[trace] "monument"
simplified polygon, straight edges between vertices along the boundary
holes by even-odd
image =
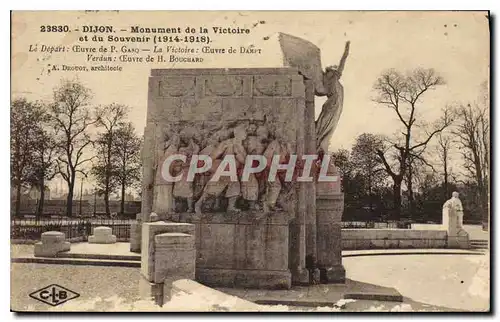
[[[314,283],[343,283],[345,278],[341,254],[341,222],[343,202],[338,171],[328,157],[328,143],[340,118],[343,101],[343,88],[339,81],[349,50],[348,41],[339,65],[322,70],[319,50],[315,45],[294,36],[280,34],[279,38],[284,60],[283,68],[226,69],[153,69],[149,78],[148,108],[143,150],[143,181],[141,218],[134,227],[133,248],[137,250],[138,240],[142,240],[143,263],[150,263],[152,240],[162,241],[162,236],[155,238],[151,229],[170,234],[179,233],[187,240],[194,234],[196,280],[210,286],[222,286],[279,289]],[[319,118],[315,120],[314,96],[328,96]],[[187,232],[172,230],[169,223],[192,224],[194,229]],[[219,176],[232,163],[225,164],[229,156],[236,169],[236,180],[229,175]],[[260,168],[259,160],[267,160],[259,171],[245,172],[248,159],[255,168]],[[309,180],[302,180],[307,167],[313,174]],[[321,182],[318,177],[329,176],[337,179]],[[326,164],[325,173],[320,173],[318,164]],[[150,216],[153,212],[158,216],[153,225]],[[191,172],[190,163],[197,165],[196,172]],[[173,240],[181,236],[164,236]]]
[[[443,204],[443,214],[442,221],[443,229],[447,230],[447,248],[469,248],[469,237],[467,232],[463,228],[463,207],[458,192],[453,192],[452,197]]]

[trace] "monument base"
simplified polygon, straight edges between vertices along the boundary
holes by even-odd
[[[245,211],[240,213],[209,213],[201,215],[186,213],[180,213],[178,218],[183,221],[193,223],[197,229],[195,234],[196,242],[196,281],[210,286],[259,288],[270,289],[287,289],[291,287],[291,276],[288,259],[289,247],[289,229],[290,213],[280,212],[265,213],[261,211]],[[167,219],[175,220],[178,216],[171,216]]]
[[[328,284],[333,284],[337,283],[344,284],[345,282],[345,270],[343,266],[344,265],[336,265],[336,266],[324,268],[320,268],[320,275],[321,283]]]
[[[131,252],[140,253],[141,251],[141,241],[142,237],[141,232],[142,227],[141,223],[137,222],[131,224],[130,232],[130,250]]]
[[[464,230],[463,229],[457,232],[455,236],[452,236],[448,235],[447,238],[447,248],[458,249],[466,249],[470,248],[469,237],[468,233]]]
[[[153,300],[157,306],[158,305],[162,306],[164,302],[164,283],[156,283],[148,281],[145,277],[141,275],[139,279],[139,295],[141,299],[148,300]]]
[[[310,275],[308,270],[304,268],[305,269],[298,269],[293,271],[292,274],[292,285],[305,286],[310,285],[310,279],[309,275]]]
[[[221,287],[246,288],[269,289],[291,289],[291,275],[290,271],[249,270],[227,269],[216,269],[200,268],[196,270],[196,280],[199,282],[208,286]]]

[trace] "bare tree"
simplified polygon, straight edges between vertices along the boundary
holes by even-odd
[[[362,133],[357,139],[352,149],[351,156],[352,162],[357,170],[356,170],[364,179],[366,189],[366,193],[369,197],[369,202],[370,212],[373,212],[373,201],[372,194],[374,189],[382,183],[383,183],[386,176],[384,166],[376,150],[383,150],[383,141],[381,137],[370,133]]]
[[[116,133],[116,138],[113,145],[113,154],[117,157],[116,178],[120,188],[121,198],[120,212],[123,216],[125,205],[125,194],[127,187],[132,186],[139,182],[141,174],[141,161],[140,154],[142,142],[140,138],[135,133],[133,125],[129,122],[121,126]]]
[[[39,138],[36,131],[33,130],[38,128],[38,124],[37,120],[42,117],[44,113],[42,105],[36,102],[31,102],[24,98],[17,98],[12,101],[11,106],[10,131],[11,171],[11,182],[15,190],[15,214],[20,215],[21,195],[21,188],[28,185],[32,177],[35,154],[34,148],[37,146]]]
[[[450,196],[449,189],[449,181],[451,174],[449,165],[452,151],[453,147],[453,137],[446,133],[440,133],[438,136],[437,147],[437,151],[439,158],[440,165],[442,166],[443,184],[443,200],[446,200]]]
[[[92,97],[92,92],[78,81],[63,80],[60,85],[53,91],[53,103],[50,107],[51,119],[55,127],[59,129],[59,133],[56,139],[56,143],[59,150],[57,161],[58,172],[67,183],[68,187],[67,206],[67,215],[72,217],[72,209],[76,174],[79,172],[86,176],[83,166],[93,158],[86,156],[86,153],[93,143],[89,130],[97,121],[92,112],[90,105]]]
[[[460,148],[459,149],[463,159],[465,171],[464,176],[470,180],[473,180],[477,185],[477,196],[478,202],[484,223],[488,223],[488,217],[489,174],[490,140],[490,130],[489,123],[488,106],[484,106],[467,104],[457,108],[457,116],[458,118],[457,125],[453,133],[457,137]]]
[[[421,141],[415,141],[416,132],[420,126],[417,113],[420,108],[423,95],[430,90],[434,89],[440,85],[444,84],[444,80],[432,69],[425,69],[419,68],[403,74],[395,70],[390,70],[383,73],[377,80],[374,85],[377,95],[374,101],[393,110],[396,114],[403,128],[401,135],[397,137],[397,142],[393,144],[392,148],[396,150],[396,165],[391,165],[390,159],[391,152],[387,151],[377,150],[377,153],[381,159],[387,172],[391,177],[393,181],[394,205],[394,217],[399,218],[401,214],[401,189],[402,183],[408,170],[409,160],[412,156],[418,155],[421,150],[424,149],[431,139],[449,125],[450,119],[444,118],[438,123],[434,124]],[[409,190],[412,189],[410,179],[410,185]]]
[[[37,144],[33,146],[34,154],[33,163],[32,165],[33,169],[30,180],[32,185],[38,188],[40,195],[37,208],[37,216],[39,217],[43,215],[45,195],[45,183],[53,179],[57,173],[57,166],[56,161],[58,150],[55,138],[57,134],[57,128],[50,126],[50,116],[44,109],[44,114],[38,119],[37,126],[32,131],[36,137]]]
[[[118,104],[111,104],[97,108],[97,127],[98,127],[104,130],[98,135],[96,142],[97,152],[97,161],[92,168],[92,173],[97,180],[98,194],[103,195],[105,203],[106,215],[110,217],[109,197],[111,193],[116,187],[118,183],[113,176],[113,172],[116,167],[117,158],[113,156],[113,145],[116,139],[116,132],[119,127],[123,126],[125,117],[127,115],[128,107]]]

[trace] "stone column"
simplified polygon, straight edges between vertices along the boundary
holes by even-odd
[[[319,283],[319,272],[317,269],[317,255],[316,242],[317,238],[316,215],[316,184],[313,182],[304,182],[306,194],[305,196],[306,216],[306,266],[310,272],[311,283]],[[304,127],[305,127],[304,139],[305,143],[304,150],[304,154],[316,154],[316,142],[315,119],[315,89],[313,81],[309,79],[304,79],[305,93]]]
[[[316,191],[317,241],[317,257],[322,283],[345,283],[345,270],[342,264],[342,254],[341,223],[344,206],[344,195],[341,191],[340,184],[340,177],[335,166],[331,163],[327,172],[328,176],[338,175],[338,180],[334,182],[318,182]]]
[[[136,222],[131,223],[130,234],[130,251],[133,252],[140,253],[141,249],[141,239],[142,219],[142,215],[143,214],[139,213],[136,216]]]
[[[148,222],[150,213],[152,212],[155,173],[154,166],[155,151],[156,146],[155,139],[156,138],[155,131],[156,126],[153,124],[147,124],[144,131],[144,142],[142,152],[142,169],[143,169],[141,206],[142,222]]]
[[[291,222],[289,226],[289,265],[292,275],[292,284],[297,285],[305,285],[309,284],[309,273],[306,268],[305,257],[306,259],[306,213],[307,209],[306,204],[306,190],[307,188],[305,183],[301,183],[297,185],[296,192],[297,196],[295,203],[295,217]],[[297,129],[297,136],[296,153],[299,160],[305,152],[305,127],[299,118],[297,120],[298,124]],[[302,75],[296,75],[293,79],[294,92],[305,94],[305,89]],[[297,115],[304,115],[305,111],[305,100],[297,99]]]

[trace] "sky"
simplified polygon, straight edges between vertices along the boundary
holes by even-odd
[[[50,100],[53,88],[59,84],[61,78],[78,79],[94,92],[94,104],[122,103],[131,107],[129,118],[135,125],[138,133],[142,133],[146,120],[147,98],[147,81],[151,68],[235,68],[282,67],[282,58],[276,35],[283,32],[308,40],[320,48],[323,66],[338,64],[346,41],[351,40],[351,49],[341,81],[345,90],[343,113],[331,143],[332,149],[350,148],[358,135],[365,132],[390,135],[397,131],[399,125],[394,112],[373,102],[375,95],[373,85],[378,76],[385,70],[393,68],[403,72],[417,67],[434,68],[447,83],[426,94],[419,109],[423,119],[431,121],[440,116],[440,109],[453,102],[471,101],[477,98],[481,83],[489,79],[489,27],[485,12],[339,12],[333,11],[273,12],[92,12],[17,12],[12,15],[12,96],[25,96],[31,99]],[[41,24],[67,24],[72,26],[95,25],[111,25],[119,29],[129,29],[133,25],[156,27],[233,27],[248,28],[252,31],[247,35],[213,35],[212,48],[222,48],[252,45],[263,50],[261,55],[203,55],[204,63],[200,65],[177,63],[152,64],[138,63],[123,65],[123,72],[69,72],[47,73],[48,64],[83,64],[86,54],[29,52],[29,45],[88,45],[76,42],[81,33],[39,33]],[[316,115],[320,112],[323,99],[316,99]]]

